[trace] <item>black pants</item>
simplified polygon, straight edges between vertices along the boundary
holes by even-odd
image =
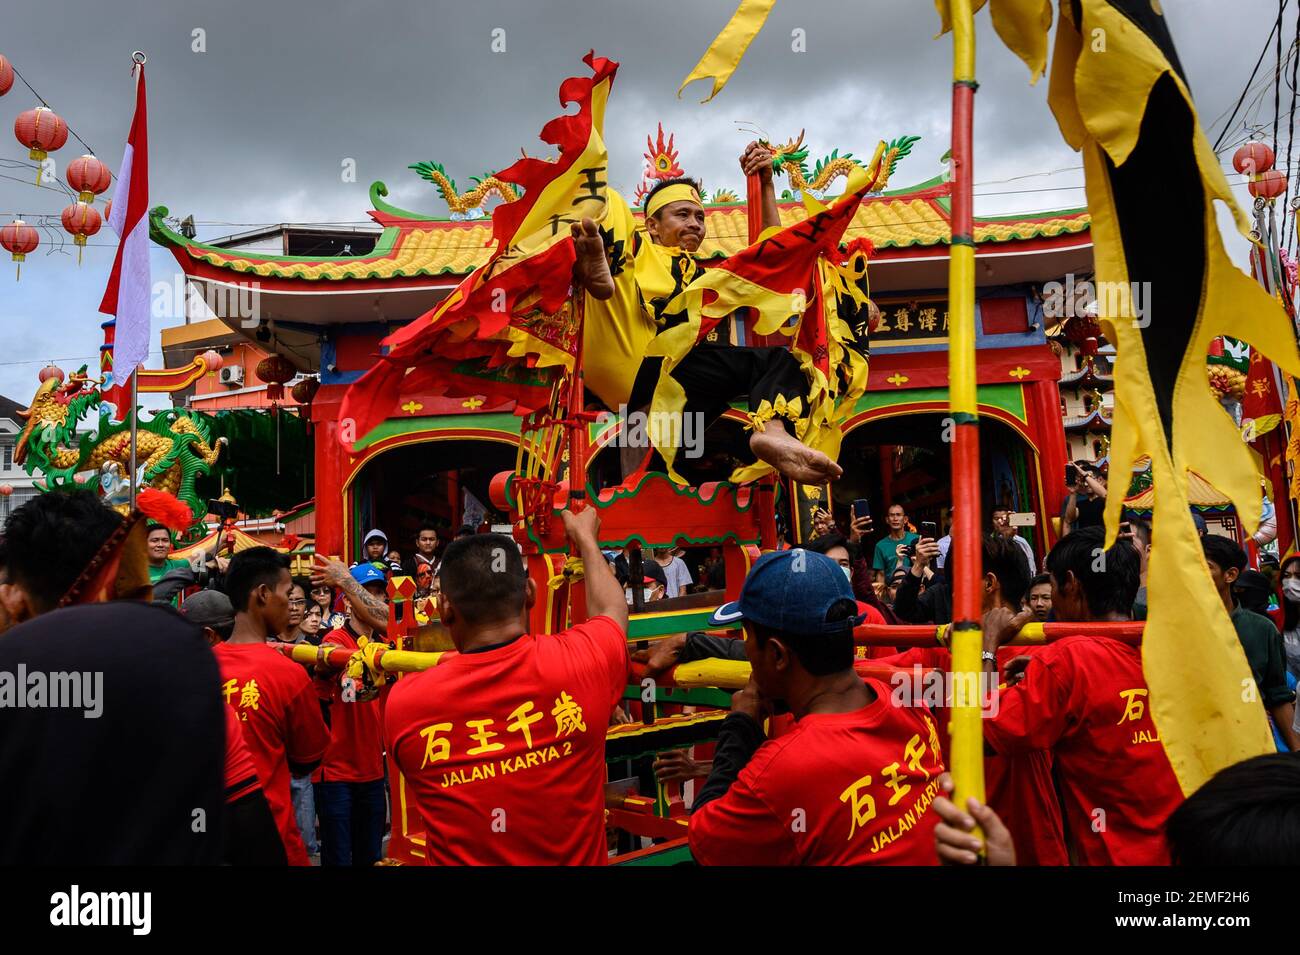
[[[780,347],[743,347],[704,344],[695,347],[674,369],[672,376],[684,389],[686,397],[685,413],[703,413],[709,422],[723,414],[734,400],[747,400],[749,411],[756,411],[764,400],[774,403],[779,395],[789,400],[807,395],[807,380],[797,360],[787,349]],[[629,410],[640,410],[649,404],[660,375],[662,358],[645,358],[640,366],[628,404]]]
[[[695,347],[674,369],[672,376],[682,387],[687,398],[683,414],[701,414],[707,426],[715,421],[737,400],[746,400],[750,411],[756,411],[765,400],[774,404],[779,395],[788,400],[807,394],[807,380],[798,362],[787,349],[779,347],[744,347],[702,344]],[[647,410],[659,379],[663,358],[651,357],[643,360],[639,368],[627,406],[630,412]],[[747,441],[724,440],[725,448],[718,447],[709,439],[709,448],[753,464]],[[621,471],[625,477],[639,467],[645,456],[644,448],[625,447],[620,457]],[[663,470],[663,462],[657,452],[651,457],[650,470]],[[690,463],[679,458],[679,470]]]

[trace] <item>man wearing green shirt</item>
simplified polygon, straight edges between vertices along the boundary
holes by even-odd
[[[876,544],[872,567],[875,579],[881,581],[889,579],[898,567],[900,562],[897,552],[898,545],[911,545],[919,539],[919,534],[907,530],[907,516],[902,505],[894,502],[887,511],[887,523],[890,533]],[[910,566],[910,561],[903,558],[903,568]]]
[[[1300,735],[1294,728],[1294,693],[1287,686],[1282,636],[1270,620],[1237,604],[1233,597],[1232,586],[1247,564],[1247,554],[1233,541],[1218,534],[1206,534],[1201,540],[1209,569],[1219,595],[1230,614],[1256,683],[1264,707],[1272,718],[1285,744],[1292,751],[1300,749]]]
[[[163,575],[174,569],[190,566],[187,561],[167,557],[173,547],[169,531],[161,525],[153,525],[148,529],[147,542],[150,578],[152,584],[157,584]]]

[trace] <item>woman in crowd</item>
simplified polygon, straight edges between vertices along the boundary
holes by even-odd
[[[1284,622],[1283,635],[1287,669],[1295,678],[1300,679],[1300,555],[1289,557],[1281,566],[1281,584]]]
[[[322,616],[320,607],[313,603],[308,605],[302,620],[292,638],[291,642],[298,643],[307,643],[319,646],[321,639]]]
[[[321,626],[327,632],[341,627],[346,620],[346,614],[335,610],[335,594],[333,589],[328,583],[310,586],[309,596],[312,602],[321,608]]]

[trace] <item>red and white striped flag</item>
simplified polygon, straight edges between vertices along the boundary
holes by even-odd
[[[131,376],[147,357],[151,330],[151,279],[148,211],[149,193],[145,78],[143,65],[137,65],[136,108],[119,173],[109,224],[119,236],[119,246],[99,311],[116,317],[113,363],[113,380],[118,387],[125,386]]]

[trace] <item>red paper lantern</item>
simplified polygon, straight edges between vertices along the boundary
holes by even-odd
[[[43,106],[20,113],[14,124],[15,136],[21,144],[29,149],[29,158],[38,163],[43,162],[49,152],[58,150],[67,142],[68,130],[66,122],[49,108]],[[41,167],[38,167],[36,183],[40,185]]]
[[[51,377],[55,378],[61,383],[66,377],[62,369],[52,364],[42,369],[38,374],[38,379],[42,384]]]
[[[99,213],[89,204],[85,202],[77,202],[65,208],[62,214],[62,223],[65,230],[72,235],[78,248],[78,264],[81,264],[81,250],[85,246],[87,238],[96,234],[101,228],[101,219]]]
[[[0,496],[7,497],[11,496],[14,490],[13,486],[9,484],[0,485]]]
[[[78,199],[84,203],[92,203],[96,195],[103,193],[111,183],[111,173],[108,167],[94,156],[88,154],[75,159],[68,165],[65,175],[68,184],[79,193]]]
[[[11,253],[12,260],[18,264],[18,273],[20,278],[21,263],[25,260],[26,255],[36,249],[39,244],[39,234],[36,229],[28,225],[19,218],[0,229],[0,246]]]
[[[215,373],[223,366],[224,361],[221,355],[216,350],[209,349],[200,356],[204,362],[209,374]]]
[[[319,389],[320,385],[319,380],[315,378],[304,378],[295,384],[291,390],[291,394],[295,401],[303,406],[311,403]]]
[[[288,359],[278,354],[272,354],[260,362],[256,367],[256,374],[259,379],[267,383],[267,398],[273,402],[282,400],[284,395],[284,384],[291,380],[297,373],[296,369]]]
[[[1233,155],[1233,167],[1239,173],[1252,176],[1257,176],[1273,168],[1275,158],[1274,151],[1267,144],[1257,141],[1252,141],[1243,145]]]
[[[1288,186],[1287,176],[1277,169],[1270,169],[1253,179],[1248,185],[1248,189],[1251,195],[1256,198],[1274,199],[1285,194]]]
[[[0,96],[5,95],[12,87],[14,80],[14,72],[12,66],[4,55],[0,54]]]
[[[112,199],[105,201],[105,209],[103,215],[104,222],[107,222],[111,220],[112,208]]]
[[[1088,315],[1083,315],[1070,318],[1063,326],[1063,332],[1068,340],[1079,346],[1081,353],[1085,356],[1092,356],[1097,354],[1101,332],[1100,324],[1095,317]]]

